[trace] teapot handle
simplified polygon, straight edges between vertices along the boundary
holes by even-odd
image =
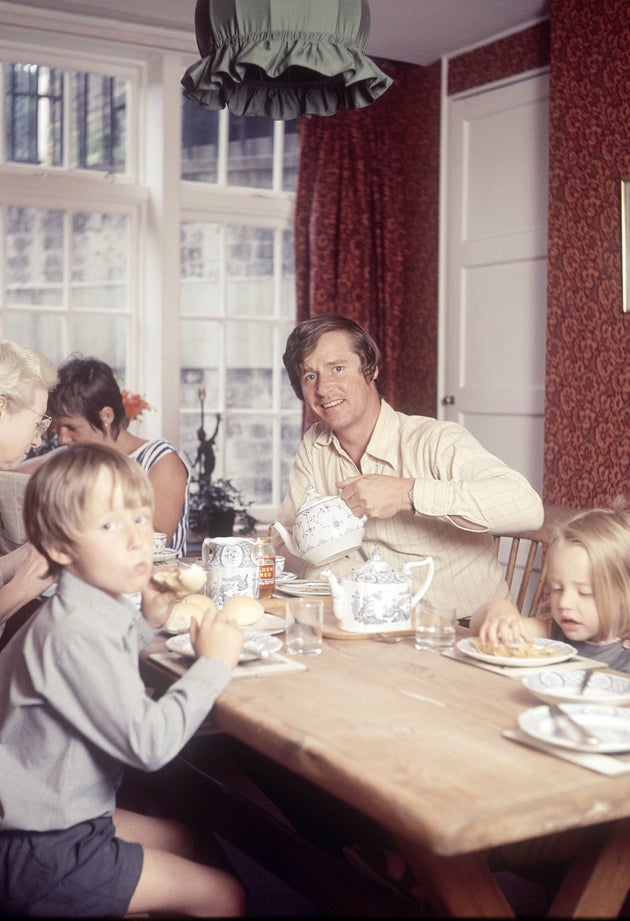
[[[435,566],[433,558],[426,555],[423,559],[407,563],[403,567],[404,571],[408,572],[413,568],[419,566],[427,566],[427,573],[423,582],[419,589],[413,596],[411,602],[412,607],[416,605],[424,595],[428,588],[433,578]]]

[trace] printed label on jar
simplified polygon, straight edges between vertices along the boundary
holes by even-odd
[[[275,558],[266,558],[258,561],[259,571],[259,587],[258,598],[272,597],[275,587]]]

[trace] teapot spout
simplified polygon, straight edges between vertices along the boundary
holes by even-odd
[[[280,522],[275,522],[270,527],[276,530],[282,539],[285,545],[292,555],[299,557],[301,554],[292,536]]]

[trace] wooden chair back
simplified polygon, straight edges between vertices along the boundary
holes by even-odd
[[[507,552],[505,576],[513,600],[522,614],[528,616],[534,613],[542,598],[546,574],[546,550],[560,527],[577,513],[578,509],[544,502],[544,521],[541,529],[516,535],[500,535],[495,537],[497,553]]]

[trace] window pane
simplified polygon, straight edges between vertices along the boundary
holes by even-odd
[[[63,211],[11,206],[7,209],[6,266],[6,301],[7,305],[61,306],[63,299],[63,266],[64,262],[63,243]]]
[[[71,165],[75,168],[100,170],[121,173],[126,171],[126,146],[127,81],[119,78],[87,73],[74,72],[72,76],[72,98]]]
[[[273,178],[274,121],[265,117],[236,116],[229,114],[229,135],[227,176],[229,185],[263,188],[272,188]]]
[[[218,182],[218,159],[219,111],[205,109],[182,95],[182,154],[181,177],[186,180],[213,183]]]
[[[226,474],[237,483],[246,501],[250,501],[261,504],[271,504],[272,498],[273,445],[271,419],[255,415],[240,415],[228,417],[223,436],[225,440]]]
[[[70,75],[60,69],[34,64],[7,64],[6,73],[6,137],[7,159],[15,162],[36,164],[46,167],[64,166],[64,117],[69,118],[70,140],[70,167],[124,173],[127,159],[127,114],[128,80],[119,77],[77,72],[71,74],[72,113],[64,113],[64,81]]]
[[[302,421],[301,403],[299,403],[300,410],[295,419],[283,419],[282,423],[281,442],[281,469],[280,500],[284,497],[288,485],[289,473],[297,451],[301,437]]]
[[[282,409],[295,410],[301,412],[302,403],[296,395],[292,388],[287,372],[283,367],[281,374],[281,405]]]
[[[181,405],[186,408],[198,406],[198,387],[204,385],[206,392],[206,408],[213,412],[220,404],[219,381],[217,371],[222,369],[223,338],[221,324],[214,321],[181,320],[180,362],[182,386]]]
[[[270,410],[273,405],[272,380],[273,346],[273,327],[269,324],[247,323],[231,323],[226,324],[227,363],[226,376],[226,406],[264,410]]]
[[[72,275],[71,306],[91,309],[114,310],[128,309],[128,295],[129,223],[126,215],[108,214],[93,212],[80,212],[72,216]]]
[[[281,301],[281,310],[282,316],[294,320],[296,312],[295,270],[294,249],[294,235],[292,230],[283,231],[282,244],[283,248],[282,255],[282,278]]]
[[[5,337],[22,345],[40,350],[53,364],[58,365],[66,355],[64,329],[64,320],[63,316],[46,313],[35,313],[31,311],[6,311],[3,318]]]
[[[121,386],[124,386],[126,374],[129,323],[126,317],[116,317],[92,315],[74,315],[72,326],[72,350],[77,351],[86,356],[94,356],[110,365],[119,377]]]
[[[209,316],[222,314],[222,303],[220,285],[223,256],[223,229],[220,225],[212,223],[182,222],[180,232],[181,286],[181,310],[183,314],[196,314]]]
[[[284,121],[284,146],[283,169],[283,189],[286,191],[295,191],[297,183],[298,155],[298,119]]]
[[[61,165],[63,160],[63,90],[64,72],[58,69],[32,64],[11,63],[6,65],[6,148],[8,161],[40,165],[48,167]]]
[[[227,230],[227,248],[226,285],[227,313],[231,315],[239,314],[260,316],[265,315],[273,316],[274,294],[274,231],[270,229],[251,227],[229,226]]]

